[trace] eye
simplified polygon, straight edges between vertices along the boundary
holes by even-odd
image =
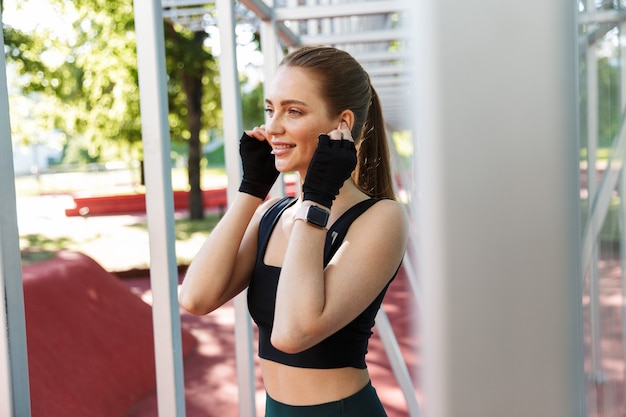
[[[293,108],[291,108],[288,110],[289,114],[294,115],[299,115],[303,114],[300,110]]]
[[[264,110],[267,115],[271,117],[273,114],[274,110],[271,108],[265,108]]]

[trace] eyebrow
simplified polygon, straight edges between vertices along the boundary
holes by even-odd
[[[288,99],[286,100],[282,100],[280,103],[281,106],[293,105],[297,105],[309,107],[306,103],[295,99]],[[265,99],[265,103],[268,104],[273,104],[270,99]]]

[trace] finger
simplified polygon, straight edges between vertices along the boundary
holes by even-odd
[[[339,133],[339,139],[353,141],[349,124],[344,120],[342,120],[339,124],[337,130]]]
[[[345,135],[341,130],[337,129],[334,130],[328,133],[328,137],[329,136],[331,140],[341,140]]]
[[[251,130],[247,130],[246,133],[248,136],[256,138],[258,140],[262,141],[267,140],[266,131],[265,132],[265,127],[266,126],[262,125],[258,127],[255,127]]]

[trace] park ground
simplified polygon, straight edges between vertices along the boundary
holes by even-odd
[[[88,174],[42,178],[34,186],[32,178],[18,180],[16,204],[21,247],[24,251],[23,264],[27,265],[56,251],[67,250],[80,252],[92,258],[106,270],[118,276],[132,292],[149,304],[151,300],[149,272],[149,238],[145,213],[130,213],[119,215],[103,216],[67,217],[64,210],[73,206],[73,195],[125,193],[144,191],[126,174],[118,173],[111,178]],[[200,317],[192,316],[181,310],[181,325],[191,332],[199,342],[195,351],[185,359],[185,393],[188,417],[237,416],[237,388],[234,361],[234,341],[233,337],[234,311],[230,302],[213,315]],[[385,306],[406,361],[413,372],[418,363],[418,341],[412,334],[413,305],[407,296],[410,292],[405,277],[400,276],[390,289]],[[397,385],[380,339],[375,332],[371,343],[368,366],[374,383],[391,417],[403,417],[408,415],[402,392]],[[176,253],[178,264],[184,268],[194,256],[220,215],[218,210],[208,209],[206,219],[199,222],[188,221],[186,212],[176,212]],[[156,393],[152,393],[137,404],[129,417],[148,417],[157,415]],[[257,371],[257,412],[262,413],[264,398],[261,381]],[[218,175],[207,182],[214,187],[225,186],[225,178]]]

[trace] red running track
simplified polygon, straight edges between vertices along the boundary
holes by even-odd
[[[23,266],[25,308],[32,410],[33,417],[157,417],[155,386],[154,350],[148,276],[121,279],[106,271],[88,256],[74,252],[60,252],[54,259]],[[188,417],[238,417],[238,400],[236,372],[233,305],[231,301],[208,316],[195,316],[182,312],[186,412]],[[405,360],[414,377],[419,364],[419,339],[414,336],[414,304],[406,277],[402,271],[389,288],[383,306],[391,322]],[[396,382],[375,328],[367,358],[371,379],[390,417],[406,417],[408,413],[403,395]],[[262,416],[265,398],[260,376],[256,371],[256,397],[257,415]]]

